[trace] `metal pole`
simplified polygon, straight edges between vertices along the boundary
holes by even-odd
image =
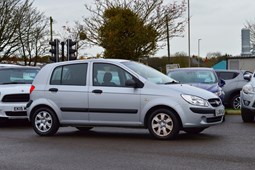
[[[170,42],[169,37],[170,39],[169,35],[169,31],[168,20],[167,14],[166,16],[166,20],[167,34],[167,42],[168,56],[168,62],[170,65]]]
[[[200,51],[200,41],[203,39],[198,39],[198,68],[199,66],[200,62],[199,64]]]
[[[188,1],[188,50],[189,64],[188,66],[190,67],[190,57],[191,59],[190,50],[190,4],[189,0]]]
[[[65,61],[64,48],[65,42],[61,42],[61,55],[62,61]]]
[[[50,17],[50,41],[53,41],[53,31],[52,27],[53,21],[52,17]]]

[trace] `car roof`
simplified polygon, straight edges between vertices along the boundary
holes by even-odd
[[[15,66],[5,66],[1,67],[0,65],[0,70],[4,70],[15,69],[38,69],[39,71],[40,67],[27,66],[23,66],[17,65]]]
[[[46,64],[48,65],[52,65],[56,66],[56,65],[71,64],[85,63],[94,62],[113,62],[117,63],[126,62],[132,62],[131,60],[119,59],[111,59],[97,58],[99,59],[94,59],[78,60],[67,61],[59,62]]]
[[[253,73],[251,71],[245,70],[233,70],[235,69],[227,70],[223,70],[219,69],[221,70],[214,70],[217,72],[232,72],[243,73],[248,72]]]
[[[206,67],[185,67],[187,68],[182,68],[170,69],[169,72],[178,71],[189,70],[193,71],[194,70],[195,71],[196,70],[200,71],[199,70],[203,71],[201,70],[207,70],[214,71],[214,69]]]
[[[10,64],[0,64],[0,68],[5,67],[20,67],[20,65]]]

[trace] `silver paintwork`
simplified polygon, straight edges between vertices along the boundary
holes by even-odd
[[[28,116],[31,120],[31,116],[34,112],[34,108],[40,105],[45,105],[51,108],[55,112],[61,126],[113,126],[146,127],[147,120],[146,118],[152,108],[157,107],[164,107],[171,108],[180,118],[180,123],[183,128],[192,127],[208,127],[213,125],[220,124],[222,120],[215,122],[209,123],[205,120],[208,118],[214,118],[215,114],[201,114],[193,113],[190,109],[190,107],[201,108],[201,107],[192,105],[186,102],[181,96],[181,94],[187,94],[201,97],[206,100],[219,97],[205,90],[188,85],[180,84],[156,84],[148,80],[126,66],[122,64],[123,61],[130,62],[127,60],[92,59],[90,60],[79,60],[49,64],[43,67],[36,77],[33,83],[35,89],[30,96],[30,100],[34,100],[27,110]],[[115,65],[123,69],[130,74],[135,77],[144,84],[143,88],[119,87],[113,87],[93,86],[92,79],[92,67],[94,62],[99,63],[107,63]],[[74,64],[76,63],[88,63],[88,68],[87,75],[86,86],[72,86],[50,85],[49,83],[52,72],[56,66],[70,64]],[[133,109],[137,110],[137,114],[123,113],[107,113],[98,111],[96,112],[62,112],[61,107],[89,108],[106,109]],[[213,107],[210,105],[207,109],[219,109],[224,110],[224,106]],[[51,92],[47,90],[50,88],[58,88],[58,92]],[[99,94],[92,93],[93,90],[98,90],[98,89],[103,91],[103,93]],[[172,127],[168,125],[164,128],[168,130],[162,132],[167,133]],[[166,123],[171,120],[168,117]],[[155,126],[159,125],[159,122],[154,124]]]

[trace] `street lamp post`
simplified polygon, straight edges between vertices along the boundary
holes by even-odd
[[[189,62],[188,63],[190,68],[190,61],[191,57],[190,52],[190,5],[189,0],[188,1],[188,5],[187,3],[188,7],[188,53],[189,61],[188,59]]]
[[[198,39],[198,68],[199,66],[200,62],[199,64],[200,51],[200,41],[203,39]]]

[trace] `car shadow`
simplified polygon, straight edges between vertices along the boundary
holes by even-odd
[[[68,136],[73,138],[77,137],[78,138],[82,137],[86,137],[86,139],[91,138],[96,139],[94,138],[101,139],[107,138],[114,139],[142,139],[146,140],[151,139],[149,140],[165,141],[156,139],[146,130],[140,130],[136,131],[134,130],[130,132],[128,132],[125,130],[122,131],[120,130],[113,131],[115,130],[108,131],[104,130],[92,130],[85,132],[80,131],[74,129],[74,131],[70,131],[66,132],[67,131],[61,131],[57,132],[54,136],[59,137],[68,137]],[[210,140],[210,141],[214,140],[218,140],[222,138],[220,135],[211,134],[209,133],[203,132],[199,134],[189,134],[181,131],[173,140],[166,140],[169,141],[191,141],[189,140],[196,141],[205,141]]]
[[[29,121],[27,120],[0,120],[0,128],[9,128],[24,127],[31,127],[31,125]]]

